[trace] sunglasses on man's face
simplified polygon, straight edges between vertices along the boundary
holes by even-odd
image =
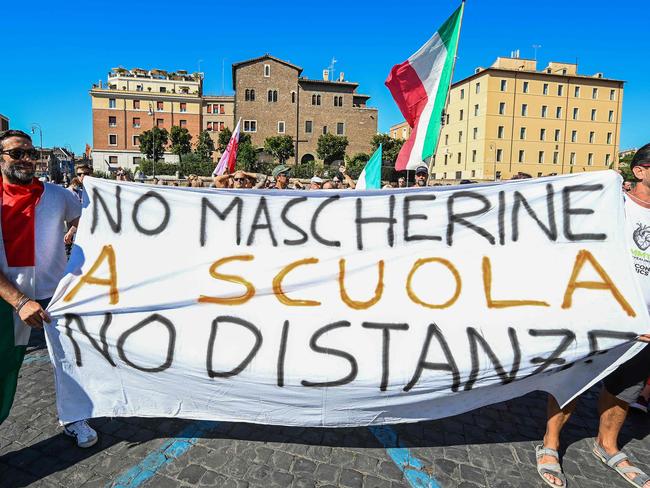
[[[89,175],[91,173],[80,172],[78,173],[77,174],[78,177],[85,176]],[[120,174],[119,172],[118,174]]]
[[[17,149],[6,150],[0,151],[0,154],[6,154],[14,160],[21,160],[26,159],[37,160],[39,155],[39,151],[33,148],[29,149],[15,148]]]
[[[245,180],[245,178],[234,178],[234,181],[237,182],[244,182]]]

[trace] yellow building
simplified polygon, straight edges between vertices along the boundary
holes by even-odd
[[[443,129],[431,170],[433,179],[449,180],[472,179],[493,180],[508,179],[520,172],[529,174],[534,177],[606,169],[612,165],[617,165],[624,81],[604,78],[602,72],[592,76],[578,75],[576,64],[551,62],[545,69],[537,71],[536,61],[516,58],[499,58],[490,68],[477,68],[473,75],[452,85]]]
[[[390,137],[394,139],[401,140],[408,140],[411,134],[412,129],[405,120],[404,122],[390,127],[389,132]]]

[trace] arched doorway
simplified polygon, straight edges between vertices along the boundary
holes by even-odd
[[[307,164],[314,161],[315,159],[313,155],[308,153],[306,154],[304,154],[301,159],[301,164]]]

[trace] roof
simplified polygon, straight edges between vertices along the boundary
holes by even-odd
[[[234,102],[234,95],[228,95],[220,94],[222,95],[214,94],[207,94],[209,95],[204,94],[202,98],[204,100],[208,99],[212,100],[225,101],[230,101]]]
[[[328,84],[331,85],[339,85],[349,87],[357,87],[359,83],[343,81],[334,80],[336,81],[329,80],[315,79],[311,79],[302,77],[298,79],[300,83]]]
[[[286,66],[294,69],[298,71],[298,75],[299,77],[303,70],[302,68],[287,61],[277,58],[267,53],[262,56],[255,58],[235,63],[232,66],[232,75],[233,89],[235,89],[236,83],[236,76],[235,74],[237,69],[244,66],[257,63],[264,60],[272,60]]]
[[[538,71],[534,71],[500,68],[488,67],[486,68],[477,68],[477,72],[452,84],[451,88],[458,86],[471,80],[479,77],[486,73],[491,72],[522,73],[529,76],[538,75],[559,79],[575,78],[587,80],[596,80],[608,82],[625,83],[625,81],[611,78],[600,78],[595,76],[575,74],[576,75],[564,74],[548,73],[544,70]],[[569,63],[561,63],[564,64],[571,64]]]

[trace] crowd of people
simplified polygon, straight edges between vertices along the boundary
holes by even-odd
[[[0,150],[2,181],[0,185],[2,204],[1,222],[6,264],[0,273],[0,298],[12,307],[15,314],[29,327],[42,328],[50,319],[46,308],[64,271],[66,260],[63,246],[72,242],[81,211],[81,198],[84,178],[91,173],[91,167],[84,165],[79,166],[68,190],[56,185],[41,182],[33,176],[38,155],[29,135],[20,131],[10,130],[0,133]],[[592,449],[594,456],[634,486],[650,488],[650,477],[632,463],[619,448],[618,437],[631,404],[647,411],[650,388],[647,381],[650,374],[650,347],[644,347],[641,352],[620,366],[604,380],[598,407],[600,419],[599,430]],[[316,176],[306,185],[290,177],[291,167],[281,165],[274,168],[271,175],[262,177],[243,171],[215,177],[212,184],[217,188],[332,189],[353,189],[356,185],[343,166],[334,177],[327,179]],[[536,448],[537,470],[544,482],[553,487],[564,487],[568,484],[559,461],[560,434],[575,408],[575,400],[563,408],[549,394],[546,431],[542,443]],[[637,183],[624,193],[628,228],[640,224],[650,227],[650,143],[638,151],[630,165]],[[84,420],[64,426],[64,433],[75,438],[78,446],[89,447],[97,442],[97,434]],[[35,290],[27,290],[23,270],[30,264],[35,267],[36,285]],[[420,166],[415,173],[415,185],[427,186],[428,171],[426,166]],[[650,309],[650,278],[639,273],[638,278]],[[190,175],[189,186],[204,186],[200,178]],[[406,180],[400,177],[394,185],[398,188],[406,187]],[[639,341],[650,342],[649,334],[638,336]],[[15,391],[0,391],[0,400],[5,395],[14,395]],[[6,417],[9,411],[0,411],[0,424]],[[632,231],[627,238],[633,249]],[[19,367],[10,373],[17,378]],[[25,246],[30,246],[31,254],[25,252]]]

